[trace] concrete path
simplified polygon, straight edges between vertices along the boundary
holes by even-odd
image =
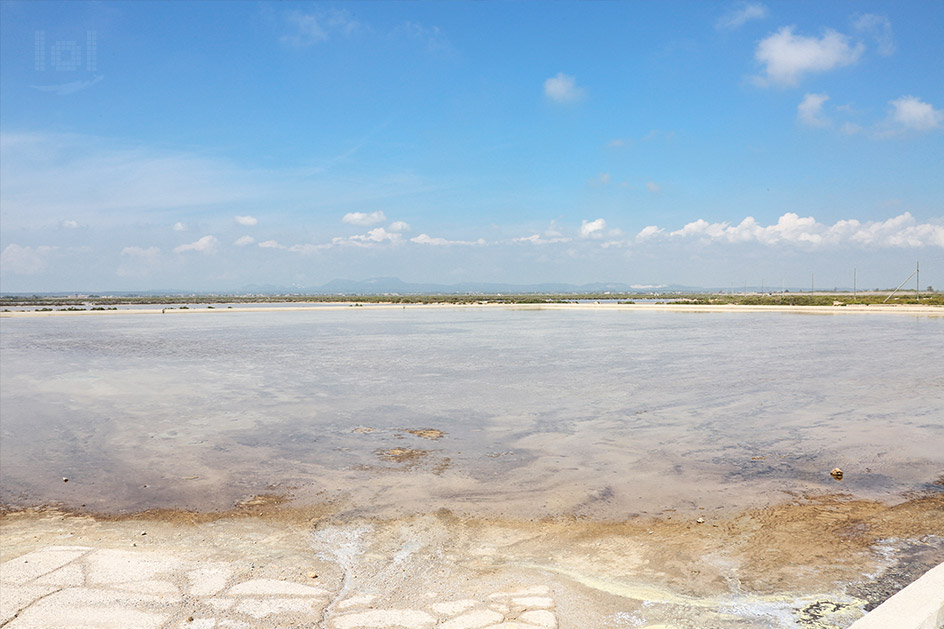
[[[235,580],[233,569],[226,562],[199,562],[144,550],[96,549],[84,546],[48,546],[0,564],[0,627],[12,629],[94,628],[135,629],[184,628],[189,629],[279,627],[325,627],[329,629],[388,628],[395,627],[457,629],[476,629],[488,627],[556,628],[555,602],[549,595],[549,588],[541,585],[496,592],[478,599],[441,600],[429,592],[428,602],[415,608],[385,608],[372,606],[378,596],[352,587],[333,592],[316,585],[316,578],[301,582],[265,578]]]

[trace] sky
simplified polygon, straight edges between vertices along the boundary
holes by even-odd
[[[301,289],[341,278],[397,277],[406,282],[619,283],[638,286],[843,288],[894,288],[921,263],[921,285],[944,289],[944,4],[940,2],[394,2],[0,2],[0,290],[7,292],[160,290],[233,291],[258,284]]]

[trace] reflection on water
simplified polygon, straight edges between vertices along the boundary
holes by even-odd
[[[944,390],[939,361],[944,352],[944,319],[901,316],[807,316],[779,313],[693,313],[507,308],[445,308],[441,309],[275,312],[4,319],[0,328],[0,437],[0,499],[13,506],[55,502],[101,510],[128,510],[152,507],[225,508],[255,492],[288,493],[303,501],[340,500],[352,511],[385,514],[445,507],[461,512],[526,516],[572,514],[612,518],[685,510],[741,507],[784,498],[785,493],[840,488],[861,496],[886,497],[933,482],[944,472]],[[836,465],[846,473],[840,486],[827,473]]]

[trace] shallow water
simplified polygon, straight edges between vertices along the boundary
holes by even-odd
[[[354,514],[392,515],[445,508],[462,513],[524,517],[571,514],[614,519],[701,509],[736,509],[779,501],[796,492],[843,490],[862,497],[892,499],[907,491],[926,489],[944,473],[944,319],[909,315],[827,316],[787,313],[698,313],[475,307],[296,311],[3,319],[0,325],[0,499],[11,506],[57,503],[96,510],[127,511],[156,507],[222,509],[259,492],[290,495],[303,502],[336,501]],[[846,473],[840,484],[827,474],[836,465]],[[412,434],[422,428],[445,433]]]

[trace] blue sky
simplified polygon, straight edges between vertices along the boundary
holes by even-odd
[[[923,284],[944,285],[944,8],[941,2],[677,2],[491,3],[3,2],[0,31],[0,287],[3,291],[232,290],[252,284],[308,287],[335,279],[397,276],[408,282],[622,282],[635,285],[808,286],[815,272],[817,287],[851,286],[854,267],[861,287],[896,286],[921,260]]]

